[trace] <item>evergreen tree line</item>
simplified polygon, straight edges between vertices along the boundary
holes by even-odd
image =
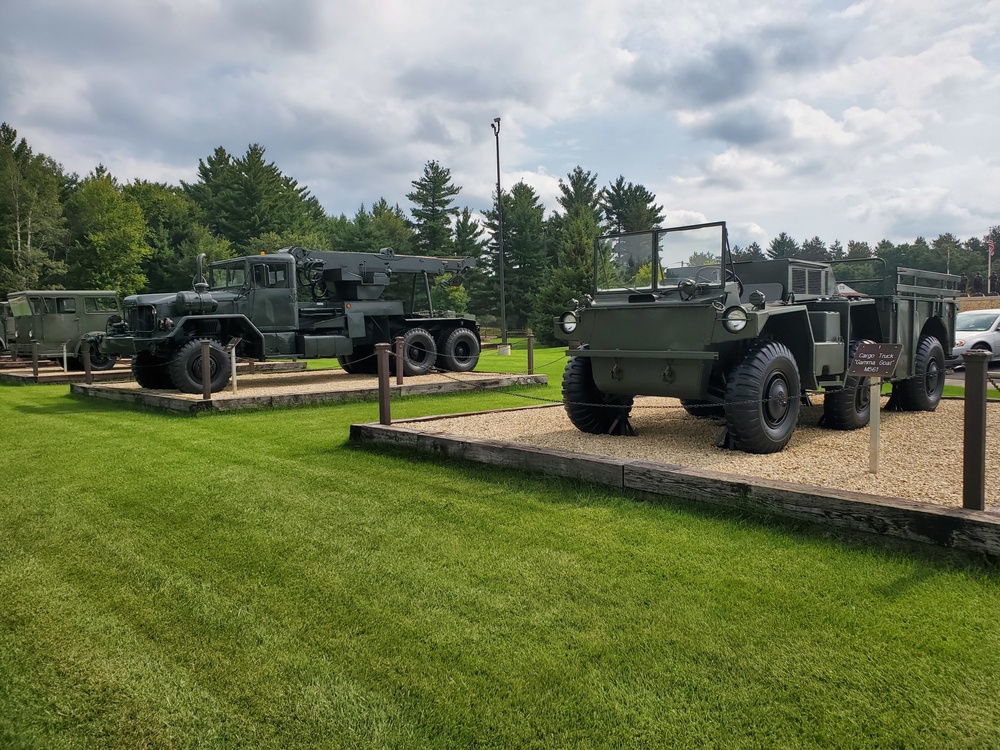
[[[477,269],[465,276],[462,287],[438,286],[435,306],[476,314],[484,324],[497,324],[500,313],[497,205],[481,210],[482,222],[468,206],[460,207],[461,187],[454,184],[449,169],[432,160],[411,184],[409,213],[381,198],[368,207],[362,205],[352,217],[328,215],[310,191],[266,159],[264,147],[254,143],[239,157],[220,147],[199,163],[195,182],[175,185],[139,180],[123,185],[100,164],[84,178],[68,173],[50,156],[35,152],[7,123],[0,124],[0,295],[19,289],[71,288],[116,290],[123,295],[144,291],[176,291],[190,288],[197,254],[205,253],[210,260],[271,251],[288,245],[371,253],[388,246],[399,254],[477,257]],[[551,343],[552,317],[592,288],[594,239],[604,233],[650,230],[664,222],[663,207],[645,186],[625,181],[623,176],[599,188],[596,175],[578,166],[559,182],[558,208],[548,217],[535,189],[521,181],[501,194],[507,325],[512,329],[533,328],[541,341]],[[732,249],[737,259],[800,258],[823,260],[883,258],[890,264],[969,275],[987,269],[987,241],[1000,242],[1000,228],[994,226],[986,237],[962,241],[947,233],[928,244],[922,237],[909,244],[851,242],[826,245],[818,236],[800,243],[782,232],[764,250],[756,243]],[[852,279],[851,266],[837,277]]]

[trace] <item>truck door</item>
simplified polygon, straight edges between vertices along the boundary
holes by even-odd
[[[250,318],[256,327],[263,332],[274,331],[289,331],[297,329],[297,316],[296,293],[294,282],[294,264],[272,259],[251,263],[252,282],[250,292]]]

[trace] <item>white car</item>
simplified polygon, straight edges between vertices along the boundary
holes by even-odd
[[[956,317],[955,344],[953,350],[953,358],[960,365],[962,358],[966,352],[972,349],[982,349],[991,352],[990,362],[1000,359],[1000,309],[986,309],[959,312]]]

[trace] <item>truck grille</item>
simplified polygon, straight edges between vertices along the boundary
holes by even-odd
[[[141,306],[128,306],[123,309],[124,317],[131,331],[138,333],[146,333],[153,332],[155,327],[155,311],[153,307],[148,305]]]

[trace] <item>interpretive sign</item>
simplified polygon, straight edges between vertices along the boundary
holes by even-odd
[[[865,377],[890,378],[894,375],[902,348],[902,344],[863,342],[858,345],[853,359],[849,365],[848,375]]]

